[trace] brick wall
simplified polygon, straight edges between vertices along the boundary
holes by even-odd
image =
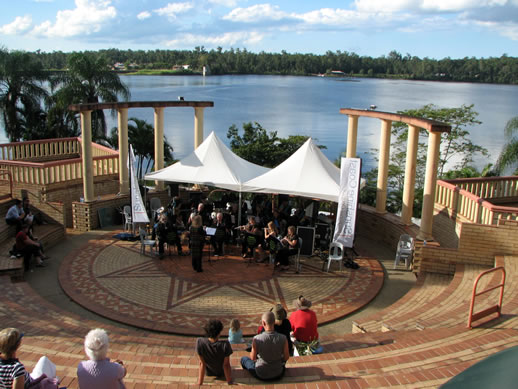
[[[422,242],[416,242],[416,248],[414,258],[414,271],[418,271],[421,269],[431,272],[453,274],[453,268],[450,264],[459,263],[468,263],[489,266],[494,266],[495,256],[500,255],[518,255],[518,222],[509,220],[502,220],[500,225],[496,226],[468,223],[461,223],[460,227],[459,242],[458,249],[441,247],[438,243],[432,242],[428,242],[426,247],[422,247]]]
[[[115,209],[120,208],[127,204],[129,204],[130,200],[128,195],[122,195],[120,196],[105,196],[109,198],[103,198],[90,202],[78,202],[76,201],[72,202],[72,208],[73,228],[82,231],[88,231],[100,228],[99,221],[98,211],[103,208],[111,208]]]
[[[458,247],[459,240],[460,224],[455,223],[457,215],[453,216],[450,209],[436,204],[435,205],[432,230],[434,239],[443,247],[454,248]]]
[[[357,222],[356,233],[363,236],[371,237],[373,240],[381,242],[393,248],[395,254],[397,247],[400,235],[405,234],[415,237],[420,228],[415,225],[407,226],[401,223],[400,217],[390,213],[380,214],[375,211],[375,208],[362,204],[360,206]]]

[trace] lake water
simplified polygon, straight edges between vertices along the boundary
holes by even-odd
[[[276,130],[281,137],[300,134],[316,138],[318,143],[327,147],[324,153],[331,161],[335,160],[346,147],[348,117],[339,113],[340,108],[367,108],[374,103],[378,110],[392,112],[419,107],[431,103],[444,107],[458,107],[464,104],[473,104],[483,123],[470,129],[472,141],[487,148],[491,152],[490,162],[495,161],[504,143],[503,129],[507,121],[518,114],[518,86],[502,85],[371,79],[343,80],[335,78],[280,76],[258,76],[250,75],[201,77],[197,76],[124,76],[120,77],[131,89],[131,101],[160,100],[175,100],[181,95],[187,100],[214,101],[214,107],[204,109],[204,136],[213,131],[227,144],[226,132],[233,123],[241,128],[243,122],[258,122],[268,130]],[[193,150],[194,109],[190,108],[167,108],[165,112],[165,136],[173,147],[175,158],[182,158]],[[376,119],[360,118],[358,136],[358,153],[365,158],[364,170],[376,166],[371,156],[364,153],[379,146],[380,121]],[[136,117],[153,123],[153,109],[131,109],[128,117]],[[109,128],[116,126],[116,118],[109,117]],[[488,162],[484,159],[475,164],[480,168]]]

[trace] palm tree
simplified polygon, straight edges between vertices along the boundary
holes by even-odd
[[[18,51],[10,52],[4,49],[0,49],[0,110],[2,113],[2,120],[6,134],[11,142],[18,141],[25,138],[25,134],[36,131],[31,126],[35,123],[40,123],[35,118],[39,117],[41,112],[41,105],[42,101],[48,94],[44,86],[44,82],[48,80],[48,75],[43,69],[41,63],[37,61],[28,53]]]
[[[506,125],[504,130],[507,141],[502,150],[495,165],[495,170],[498,174],[502,174],[505,169],[512,166],[516,168],[518,161],[518,138],[515,136],[518,135],[518,116],[509,120]]]
[[[130,96],[130,91],[121,81],[117,73],[111,71],[107,59],[103,56],[92,53],[72,53],[68,59],[68,71],[57,75],[51,82],[52,89],[59,87],[61,88],[55,93],[59,106],[66,107],[71,104],[108,102],[117,102],[119,94],[124,100],[128,100]],[[92,111],[92,137],[93,141],[106,139],[106,122],[104,112],[101,110]]]
[[[137,159],[137,174],[139,179],[142,179],[143,173],[147,173],[153,166],[154,162],[154,127],[150,124],[143,120],[132,117],[128,121],[128,141],[133,147],[136,159]],[[173,147],[169,144],[164,135],[164,160],[167,162],[173,162]],[[113,127],[111,133],[107,140],[111,147],[118,148],[118,127]]]

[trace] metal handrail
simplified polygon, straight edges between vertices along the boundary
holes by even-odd
[[[502,303],[503,299],[504,290],[506,274],[505,268],[502,266],[500,266],[484,271],[478,275],[474,282],[471,301],[469,314],[468,319],[467,327],[471,329],[473,321],[476,321],[493,313],[497,313],[497,318],[501,316]],[[477,313],[473,313],[475,302],[475,297],[484,294],[496,289],[500,287],[500,293],[499,300],[498,304],[487,308]],[[479,280],[484,276],[495,271],[502,271],[502,276],[501,283],[497,285],[488,288],[482,291],[477,293],[477,288]]]

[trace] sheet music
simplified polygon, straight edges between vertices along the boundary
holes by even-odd
[[[206,235],[210,236],[214,236],[216,232],[217,228],[207,227],[205,231],[206,233]]]

